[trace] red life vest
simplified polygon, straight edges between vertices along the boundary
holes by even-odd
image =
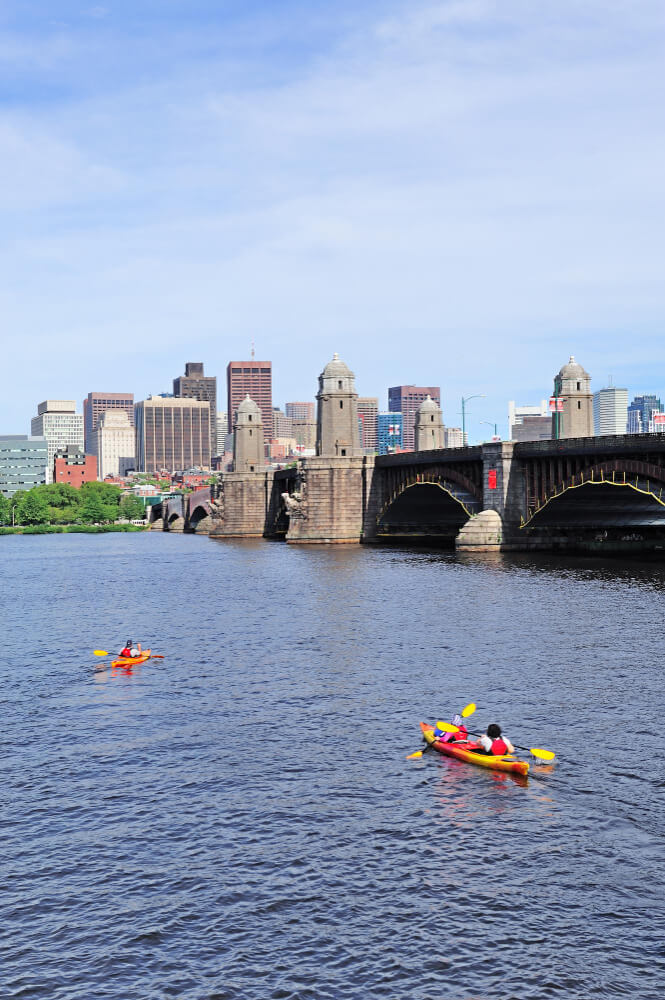
[[[509,752],[507,745],[501,737],[500,737],[492,741],[491,753],[498,756],[507,754]]]
[[[131,656],[131,651],[129,647],[126,647],[121,650],[119,656],[125,658],[130,658]]]

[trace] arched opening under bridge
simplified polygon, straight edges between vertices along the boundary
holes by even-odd
[[[442,483],[417,483],[407,487],[386,505],[377,521],[377,538],[385,541],[416,542],[434,543],[453,547],[459,529],[476,510],[470,509],[474,502],[473,497],[459,497],[459,487]],[[458,495],[452,493],[453,488]]]

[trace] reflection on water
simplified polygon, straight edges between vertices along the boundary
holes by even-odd
[[[478,557],[400,548],[302,547],[152,534],[3,538],[0,553],[11,621],[3,666],[3,920],[0,939],[1,996],[78,1000],[101,998],[293,998],[510,998],[660,996],[665,963],[657,915],[662,899],[665,770],[660,752],[663,705],[662,566],[522,554]],[[404,758],[419,746],[418,721],[447,716],[475,701],[474,729],[498,720],[516,742],[555,750],[556,765],[533,763],[528,780],[481,769],[432,753],[410,762]],[[94,661],[93,648],[117,649],[129,633],[167,656],[126,670]]]

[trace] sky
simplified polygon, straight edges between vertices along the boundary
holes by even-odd
[[[665,396],[665,6],[661,0],[538,0],[215,0],[4,0],[0,10],[0,328],[2,332],[0,433],[27,433],[38,402],[49,397],[81,400],[90,391],[132,391],[138,399],[170,389],[187,361],[201,361],[218,380],[219,408],[225,408],[225,365],[250,356],[273,361],[273,403],[314,398],[319,372],[336,351],[355,372],[357,389],[386,409],[388,385],[440,385],[445,424],[458,426],[463,395],[471,441],[507,431],[507,401],[536,402],[550,395],[553,376],[572,354],[591,373],[593,390],[612,384]]]

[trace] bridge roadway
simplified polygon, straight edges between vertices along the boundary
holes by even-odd
[[[171,498],[152,514],[158,525],[170,530],[205,531],[217,537],[258,536],[284,538],[290,542],[408,542],[457,546],[463,549],[574,549],[608,551],[665,551],[665,434],[644,434],[532,442],[491,442],[479,446],[354,459],[305,458],[289,469],[248,474],[225,474],[215,491],[199,490],[184,498]]]

